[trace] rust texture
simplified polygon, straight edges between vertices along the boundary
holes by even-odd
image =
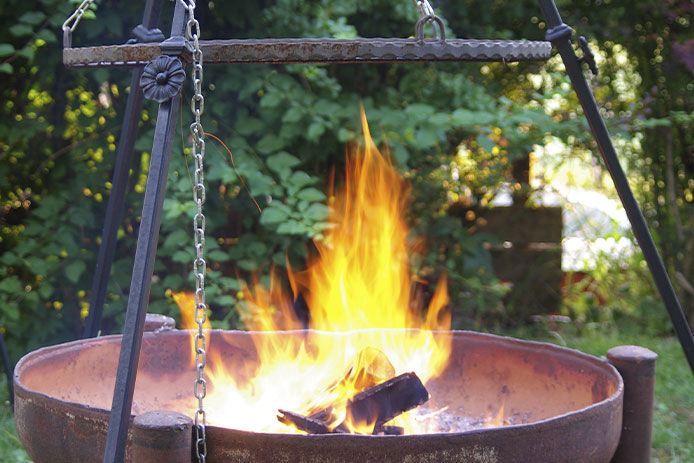
[[[551,45],[548,41],[453,39],[443,41],[428,39],[420,42],[413,39],[381,38],[361,38],[354,39],[248,39],[200,41],[205,63],[213,64],[248,63],[307,63],[312,62],[335,63],[440,62],[473,61],[546,61],[551,55]],[[70,48],[63,49],[63,62],[68,67],[130,67],[145,64],[163,54],[160,44],[127,44],[105,46]]]
[[[175,321],[173,318],[159,314],[155,314],[147,313],[146,315],[144,329],[145,332],[156,332],[168,330],[175,328]]]
[[[287,461],[312,463],[383,462],[495,462],[541,461],[545,463],[608,463],[616,449],[622,427],[622,379],[611,364],[580,352],[551,345],[467,332],[438,332],[437,336],[451,338],[452,352],[449,364],[442,375],[425,383],[431,397],[428,404],[432,409],[445,404],[470,416],[482,416],[504,404],[506,417],[523,417],[512,426],[460,432],[418,435],[319,435],[254,433],[219,427],[212,422],[207,427],[208,462],[263,462]],[[106,336],[39,349],[29,354],[18,363],[15,372],[16,398],[16,421],[19,437],[35,463],[65,463],[79,461],[102,461],[120,340],[120,336]],[[190,332],[170,330],[144,335],[134,399],[133,418],[158,410],[171,410],[193,416],[192,385],[194,376]],[[210,349],[232,369],[240,372],[259,362],[252,339],[263,336],[304,337],[306,332],[249,333],[211,330]],[[125,461],[132,462],[140,429],[131,426]],[[335,336],[337,340],[369,333],[360,332],[353,334],[313,333],[317,336]],[[176,410],[173,403],[186,403],[190,410]],[[406,336],[407,330],[391,330]],[[180,398],[191,396],[190,403]]]
[[[607,357],[610,363],[616,367],[624,380],[624,397],[622,430],[618,448],[611,463],[650,463],[650,457],[652,437],[653,410],[655,379],[655,370],[657,354],[645,348],[637,346],[619,346],[611,349],[607,352]]]
[[[153,411],[135,417],[132,427],[131,449],[133,462],[162,463],[190,463],[192,447],[192,430],[193,422],[190,417],[172,411]]]

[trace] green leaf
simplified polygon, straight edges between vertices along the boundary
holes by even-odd
[[[86,268],[85,262],[80,260],[76,260],[67,265],[65,269],[65,274],[68,279],[73,283],[77,283],[82,275]]]
[[[38,289],[38,293],[42,298],[47,299],[52,295],[54,288],[51,284],[47,283],[43,283]]]
[[[27,46],[18,51],[17,54],[31,61],[34,58],[35,54],[34,49],[28,46]]]
[[[434,109],[432,106],[425,104],[417,103],[408,105],[405,109],[405,113],[418,119],[424,119],[434,114]]]
[[[272,91],[265,94],[260,101],[260,106],[264,108],[273,108],[279,105],[282,100],[282,94],[276,91]]]
[[[259,119],[251,117],[244,117],[246,118],[241,118],[235,123],[234,127],[240,134],[246,136],[259,131],[264,127],[264,123]]]
[[[47,17],[44,13],[40,11],[30,11],[25,13],[19,17],[19,21],[26,24],[33,25],[37,25],[43,21]]]
[[[304,234],[306,231],[306,227],[300,223],[294,220],[289,220],[280,224],[277,229],[277,233],[282,234],[293,234],[291,235]]]
[[[311,123],[308,128],[306,135],[307,139],[313,141],[317,141],[320,136],[325,132],[325,127],[322,121],[316,120]]]
[[[306,172],[302,171],[295,171],[287,182],[293,186],[302,187],[313,182],[313,179]]]
[[[220,249],[216,249],[209,252],[208,252],[207,256],[210,262],[224,262],[230,260],[230,256],[226,253]]]
[[[256,148],[260,153],[264,154],[268,154],[276,151],[280,149],[285,146],[285,141],[276,135],[274,134],[266,134],[257,142]]]
[[[476,142],[484,149],[488,152],[492,152],[491,151],[495,145],[495,144],[488,136],[483,134],[479,134],[476,138]]]
[[[17,276],[13,276],[8,278],[3,279],[0,283],[0,291],[4,291],[8,293],[17,293],[24,290],[20,280]]]
[[[267,166],[272,170],[279,173],[281,170],[289,168],[289,169],[297,165],[301,162],[298,158],[284,151],[278,153],[267,158]]]
[[[43,40],[47,43],[56,43],[57,39],[56,34],[54,34],[51,30],[47,29],[43,29],[38,33],[37,38]]]
[[[13,66],[9,63],[2,63],[4,64],[0,64],[0,73],[12,74],[13,72]]]
[[[430,127],[426,127],[416,131],[415,135],[415,139],[420,148],[427,148],[433,146],[438,140],[438,136],[436,130]]]
[[[221,277],[216,280],[217,284],[222,288],[226,290],[235,290],[237,291],[241,289],[241,287],[237,279],[228,277]]]
[[[179,250],[174,253],[171,257],[174,262],[183,263],[191,263],[193,259],[193,256],[191,251],[187,250]]]
[[[10,34],[15,37],[21,37],[31,35],[33,34],[33,28],[25,24],[15,24],[9,28]]]
[[[324,193],[317,189],[312,187],[311,187],[300,190],[296,195],[299,199],[310,202],[322,201],[326,198]]]
[[[265,208],[261,214],[260,219],[260,223],[264,225],[269,225],[279,223],[285,221],[288,217],[286,212],[278,208],[270,206]]]
[[[330,207],[320,203],[314,203],[308,208],[304,214],[304,217],[314,221],[322,221],[328,218],[331,211]]]
[[[441,127],[446,127],[450,124],[451,116],[447,113],[437,113],[433,115],[427,120],[432,124]]]
[[[298,122],[302,118],[305,113],[305,108],[298,106],[293,106],[283,115],[282,120],[284,122]]]
[[[1,43],[3,44],[0,44],[0,58],[2,58],[11,55],[15,52],[15,49],[13,45],[5,43]]]

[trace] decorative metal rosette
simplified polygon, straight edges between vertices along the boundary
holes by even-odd
[[[185,71],[179,58],[163,55],[148,63],[144,69],[140,81],[140,85],[143,91],[145,98],[161,103],[167,101],[176,95],[180,90],[182,85],[185,80]]]

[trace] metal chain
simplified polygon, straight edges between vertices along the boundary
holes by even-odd
[[[435,12],[428,0],[413,0],[413,2],[419,11],[421,19],[427,18],[431,18],[427,21],[432,23],[434,15],[436,16]]]
[[[193,262],[193,271],[195,279],[195,318],[198,328],[195,338],[195,357],[197,373],[194,389],[194,394],[198,402],[194,421],[196,430],[195,450],[198,461],[202,463],[206,461],[207,451],[205,430],[206,418],[203,401],[206,395],[206,381],[204,377],[204,370],[206,362],[206,339],[203,327],[207,319],[207,311],[205,289],[206,263],[204,258],[205,240],[205,218],[202,207],[205,202],[205,189],[203,163],[205,152],[204,131],[201,122],[201,117],[204,111],[204,98],[202,94],[203,68],[203,54],[199,43],[200,31],[200,26],[195,17],[195,0],[180,0],[185,6],[188,13],[188,19],[185,31],[185,38],[192,44],[193,50],[192,54],[193,68],[191,77],[194,90],[190,106],[195,120],[190,125],[192,137],[192,150],[194,162],[194,174],[193,197],[197,209],[193,220],[194,244],[196,257]]]
[[[76,28],[81,19],[85,13],[90,7],[95,0],[84,0],[73,13],[66,20],[62,25],[63,35],[63,44],[64,48],[71,48],[71,39],[72,33]]]

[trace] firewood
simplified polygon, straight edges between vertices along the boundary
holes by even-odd
[[[403,427],[383,425],[399,415],[426,402],[429,398],[429,393],[415,373],[411,372],[402,374],[379,384],[366,389],[350,398],[346,406],[346,421],[352,424],[368,425],[373,424],[373,434],[380,435],[402,435],[404,431]],[[279,410],[277,417],[279,421],[311,434],[348,433],[348,428],[344,422],[331,430],[326,421],[332,416],[332,406],[307,416],[285,410]]]
[[[293,425],[298,429],[306,432],[310,434],[326,434],[331,433],[330,428],[322,421],[301,415],[293,412],[279,409],[277,418],[280,422]]]
[[[389,421],[400,414],[424,403],[429,399],[429,393],[415,373],[411,372],[402,374],[396,377],[358,393],[348,401],[346,412],[347,420],[352,423],[373,423],[377,427]]]

